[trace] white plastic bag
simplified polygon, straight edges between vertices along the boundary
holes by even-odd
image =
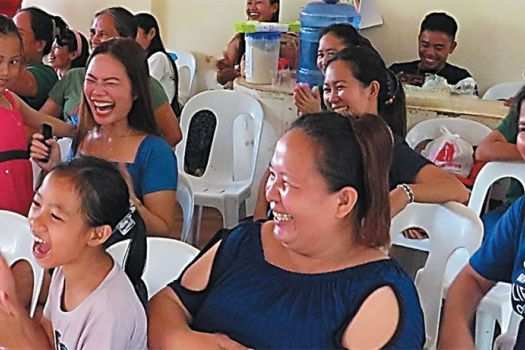
[[[466,95],[474,95],[474,97],[477,93],[477,83],[471,76],[460,81],[456,84],[451,86],[451,94]]]
[[[437,166],[448,172],[464,177],[468,177],[472,168],[474,162],[473,155],[473,147],[470,143],[459,136],[450,132],[445,126],[440,128],[442,135],[434,140],[429,142],[421,154],[431,161]]]

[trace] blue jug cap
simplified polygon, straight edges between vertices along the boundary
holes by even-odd
[[[345,18],[359,16],[353,5],[348,4],[344,3],[331,3],[316,1],[308,3],[301,12],[301,17],[306,16],[332,17],[333,18],[338,17]]]

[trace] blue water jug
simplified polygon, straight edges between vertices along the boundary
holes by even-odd
[[[301,25],[300,34],[299,65],[297,73],[297,82],[306,83],[312,86],[319,86],[323,84],[323,74],[318,69],[316,63],[318,49],[321,30],[329,25],[337,23],[349,23],[357,29],[359,29],[361,18],[352,5],[348,4],[339,3],[339,0],[326,0],[322,1],[315,1],[306,5],[300,14],[300,21]]]

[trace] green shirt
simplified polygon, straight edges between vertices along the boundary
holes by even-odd
[[[518,121],[519,117],[516,110],[512,109],[509,113],[501,122],[496,129],[498,131],[505,137],[506,141],[513,144],[517,144],[518,126]],[[507,204],[509,204],[513,202],[524,193],[521,184],[517,181],[511,178],[509,189],[506,196]]]
[[[44,64],[41,63],[37,64],[33,64],[26,67],[29,72],[33,75],[36,81],[37,85],[37,93],[34,97],[26,96],[21,96],[25,102],[36,110],[40,109],[47,99],[50,91],[58,80],[58,78],[53,68]]]
[[[83,84],[86,72],[86,68],[75,68],[68,71],[61,80],[57,82],[49,94],[49,96],[62,110],[62,116],[63,120],[76,122],[75,121],[78,117],[78,108],[80,104]],[[168,98],[159,82],[155,79],[150,77],[149,82],[153,109],[155,110],[165,103],[169,103]]]

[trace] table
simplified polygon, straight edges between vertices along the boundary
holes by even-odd
[[[405,89],[406,93],[406,97],[408,128],[423,120],[445,116],[456,116],[477,121],[482,123],[494,129],[507,114],[509,110],[501,101],[494,101],[482,100],[474,96],[465,96],[451,95],[447,93],[440,93],[424,91],[419,91],[411,89]]]
[[[247,215],[252,215],[256,200],[259,183],[271,160],[276,142],[284,132],[288,129],[290,125],[297,117],[297,109],[293,102],[293,87],[296,82],[291,79],[280,85],[261,85],[249,83],[243,78],[237,78],[234,82],[234,90],[248,94],[254,97],[261,103],[264,113],[264,120],[260,146],[258,156],[256,162],[256,170],[250,198],[247,202],[246,209]],[[240,137],[234,140],[237,152],[247,143]],[[246,173],[246,169],[235,169],[233,173]],[[236,164],[235,167],[242,167],[242,164]]]
[[[251,215],[255,206],[259,182],[272,157],[275,144],[281,135],[288,129],[290,125],[297,117],[297,109],[293,102],[293,92],[294,80],[289,80],[280,85],[261,85],[249,83],[244,78],[237,78],[234,82],[234,90],[248,94],[254,97],[261,103],[265,116],[259,153],[256,162],[256,170],[250,198],[247,203],[247,215]],[[494,129],[508,113],[508,107],[503,106],[503,102],[482,100],[472,96],[457,96],[448,94],[406,89],[406,95],[408,128],[423,120],[434,118],[454,116],[471,119],[482,123]],[[243,146],[250,143],[241,137],[234,139],[236,153],[250,152]],[[235,173],[246,174],[248,170],[242,169],[243,163],[246,168],[246,162],[239,162],[234,165]]]

